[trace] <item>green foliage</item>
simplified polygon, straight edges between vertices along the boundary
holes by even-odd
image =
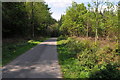
[[[77,40],[75,37],[73,38],[70,37],[64,38],[64,36],[60,36],[58,39],[58,45],[59,59],[63,74],[63,77],[66,78],[104,78],[108,79],[113,78],[118,78],[120,77],[119,72],[120,74],[120,53],[119,55],[120,50],[118,48],[118,17],[117,10],[115,10],[115,5],[114,3],[97,0],[93,0],[93,2],[88,4],[87,8],[82,2],[82,4],[78,4],[75,2],[72,3],[72,6],[67,8],[66,13],[65,15],[62,15],[61,19],[59,22],[60,30],[62,33],[62,35],[72,36],[76,36],[82,38],[88,37],[87,38],[89,40],[83,39]],[[109,44],[106,39],[111,39],[111,41],[115,42],[115,47],[114,44],[110,45],[105,45],[101,47],[102,44],[104,44],[100,42],[102,42],[101,38],[105,38],[103,42]],[[90,40],[88,38],[89,37],[93,38],[95,39]],[[102,9],[102,6],[107,6],[107,7]],[[91,41],[94,40],[95,40],[95,42]]]
[[[98,69],[97,67],[95,72],[95,70],[94,70],[90,73],[92,73],[90,78],[100,78],[109,79],[114,78],[119,79],[120,75],[120,71],[116,69],[116,66],[111,64],[107,64],[103,65],[100,65],[102,66]]]
[[[16,37],[16,36],[19,37],[25,37],[27,36],[29,38],[33,37],[33,33],[34,35],[34,37],[41,36],[41,35],[44,36],[50,36],[47,34],[51,34],[49,33],[48,32],[48,27],[56,22],[56,20],[51,17],[50,8],[48,8],[48,5],[43,2],[14,2],[8,3],[10,2],[6,2],[4,3],[3,1],[2,6],[2,20],[3,24],[2,22],[3,28],[2,26],[3,30],[2,28],[3,36],[3,38]]]
[[[69,7],[66,12],[66,14],[67,15],[63,16],[63,22],[61,27],[60,28],[61,31],[63,31],[63,33],[67,33],[65,34],[69,33],[69,35],[74,35],[78,36],[80,33],[80,31],[83,32],[82,34],[84,34],[84,30],[83,23],[84,23],[83,20],[83,16],[86,12],[87,11],[85,6],[83,5],[85,4],[81,4],[73,3],[72,7]]]
[[[81,36],[92,37],[96,37],[96,40],[100,37],[114,38],[112,39],[117,40],[116,38],[118,33],[118,16],[117,12],[119,11],[115,10],[115,4],[111,3],[112,2],[107,2],[98,0],[94,0],[92,3],[88,3],[88,6],[84,6],[83,2],[82,4],[78,4],[75,2],[72,3],[72,6],[67,8],[66,13],[65,15],[62,15],[60,22],[60,30],[64,36],[65,34],[71,36]],[[102,6],[107,6],[107,8],[103,8],[102,10]]]
[[[120,62],[120,55],[117,55],[115,52],[115,47],[114,49],[109,46],[107,46],[100,48],[100,46],[98,42],[96,46],[93,41],[87,40],[76,40],[76,38],[72,38],[68,37],[67,39],[60,40],[61,38],[61,36],[58,42],[58,48],[59,58],[59,62],[61,66],[64,78],[104,78],[108,79],[113,78],[118,78],[120,77],[119,73],[120,73],[119,67],[120,65],[119,60]]]
[[[22,36],[25,31],[25,26],[27,25],[26,20],[27,22],[26,17],[26,11],[23,10],[25,10],[24,5],[24,3],[2,3],[2,21],[3,23],[2,24],[3,28],[2,26],[3,30],[2,28],[3,34],[3,38],[9,36],[7,37],[14,36],[13,34],[17,34]]]
[[[62,35],[58,37],[58,41],[61,40],[65,40],[69,37]]]

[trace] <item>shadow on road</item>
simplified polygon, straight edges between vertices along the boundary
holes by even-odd
[[[57,38],[49,38],[51,39],[47,40],[44,42],[36,46],[30,50],[28,51],[24,54],[20,56],[10,63],[8,65],[4,66],[2,71],[3,73],[3,78],[57,78],[61,77],[60,66],[59,68],[58,61],[57,52],[56,45],[57,43],[56,42]]]

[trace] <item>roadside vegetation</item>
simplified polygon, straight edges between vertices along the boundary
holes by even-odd
[[[60,20],[58,21],[52,18],[52,12],[50,12],[50,8],[48,6],[44,1],[42,2],[5,2],[2,3],[2,26],[3,24],[2,30],[3,36],[2,57],[3,65],[7,64],[21,54],[25,52],[45,39],[46,36],[51,36],[53,37],[60,36],[58,39],[58,45],[57,49],[59,54],[59,63],[60,63],[64,78],[107,78],[105,79],[115,78],[119,79],[120,75],[120,31],[119,24],[120,10],[119,12],[120,5],[116,2],[110,2],[107,0],[93,0],[89,3],[84,4],[84,3],[79,4],[73,1],[71,5],[66,10],[66,14],[62,15]],[[43,36],[42,39],[38,37]]]
[[[56,29],[57,25],[56,20],[52,18],[51,14],[50,9],[47,4],[43,1],[44,2],[3,2],[2,5],[2,45],[2,64],[3,66],[8,63],[14,59],[18,56],[25,52],[42,41],[46,39],[46,37],[55,36],[58,34],[54,34],[52,33],[57,32]]]
[[[41,38],[36,39],[32,40],[25,40],[21,39],[17,40],[11,40],[10,42],[10,38],[8,42],[8,40],[5,41],[4,39],[4,42],[2,46],[2,53],[3,51],[2,56],[2,64],[3,66],[10,62],[20,55],[24,53],[28,50],[32,48],[33,47],[46,39],[46,38],[41,37]]]
[[[119,14],[119,9],[120,4],[114,2],[110,2],[105,0],[91,0],[93,1],[87,4],[87,5],[83,3],[79,4],[75,2],[72,2],[72,5],[67,8],[66,10],[66,14],[62,16],[59,22],[59,30],[61,31],[62,37],[61,35],[58,39],[58,44],[59,62],[60,63],[64,79],[65,78],[99,78],[108,79],[115,78],[119,79],[120,77],[120,45],[119,40],[120,42],[120,37],[118,19],[120,15]]]
[[[102,42],[98,41],[96,45],[93,40],[83,38],[73,37],[66,37],[60,36],[58,39],[58,47],[59,59],[59,63],[61,66],[62,71],[64,79],[65,78],[104,78],[106,79],[115,78],[119,79],[120,75],[120,53],[118,51],[118,44],[114,43],[110,44],[111,45],[106,45],[102,46]],[[112,42],[107,43],[108,44]],[[106,42],[105,40],[104,42]]]

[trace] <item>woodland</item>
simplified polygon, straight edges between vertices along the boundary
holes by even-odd
[[[7,64],[8,63],[15,58],[20,55],[34,46],[50,37],[56,37],[58,38],[57,43],[57,47],[59,62],[63,75],[64,78],[104,78],[108,79],[113,78],[118,78],[119,80],[120,74],[120,44],[119,46],[120,40],[120,35],[119,30],[120,32],[119,23],[120,13],[119,8],[120,4],[107,1],[98,0],[94,0],[90,3],[88,2],[86,6],[84,3],[79,4],[73,1],[71,5],[66,10],[66,14],[62,15],[61,14],[61,19],[57,21],[51,16],[52,14],[48,5],[44,2],[3,2],[2,5],[2,31],[3,47],[2,45],[3,53],[3,65]]]

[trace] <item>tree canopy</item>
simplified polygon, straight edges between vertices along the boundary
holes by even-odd
[[[13,3],[6,2],[4,3],[3,1],[2,11],[3,9],[2,13],[3,17],[2,15],[3,28],[2,30],[3,34],[3,38],[6,37],[15,37],[19,35],[19,37],[30,37],[41,36],[39,35],[44,36],[48,36],[50,33],[47,32],[48,27],[56,22],[56,20],[51,17],[50,9],[46,3],[44,2],[11,2]]]
[[[103,2],[96,0],[98,1],[93,1],[93,3],[88,3],[88,6],[85,6],[83,3],[79,4],[75,3],[77,2],[73,2],[71,7],[70,7],[66,10],[66,14],[62,16],[60,21],[62,21],[60,25],[61,27],[60,26],[60,31],[64,32],[63,33],[63,35],[78,36],[95,37],[97,39],[100,37],[111,37],[116,38],[118,33],[118,14],[117,14],[118,12],[116,8],[115,9],[116,5],[110,2],[101,1]],[[102,8],[103,5],[108,7],[105,8]]]

